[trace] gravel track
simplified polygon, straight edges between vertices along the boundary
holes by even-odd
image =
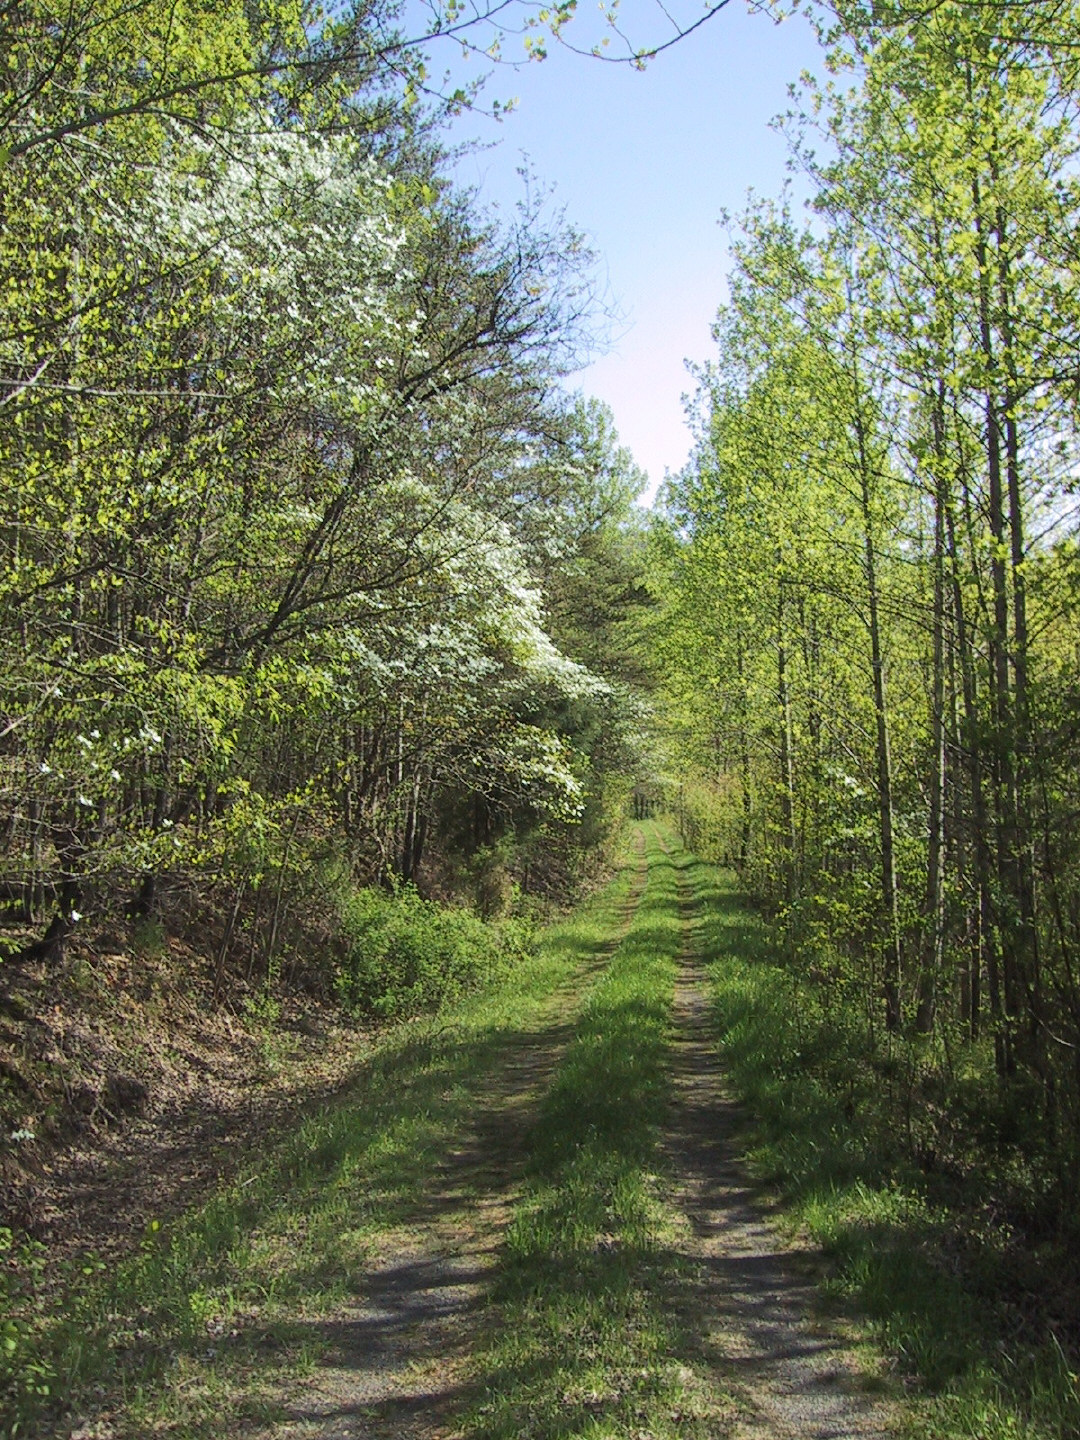
[[[735,1396],[740,1409],[731,1440],[879,1440],[893,1433],[895,1415],[835,1324],[817,1314],[812,1258],[783,1239],[768,1217],[768,1205],[739,1162],[735,1140],[741,1113],[726,1090],[719,1070],[707,997],[707,981],[690,886],[680,871],[681,898],[686,934],[674,999],[671,1062],[673,1100],[664,1143],[668,1171],[675,1183],[669,1201],[679,1217],[679,1248],[691,1279],[679,1300],[684,1327],[699,1337],[700,1357]]]
[[[258,1436],[264,1440],[449,1440],[458,1433],[455,1422],[475,1396],[471,1362],[480,1339],[503,1239],[520,1187],[527,1132],[568,1040],[579,1005],[629,927],[646,881],[643,853],[618,933],[568,991],[557,996],[546,1023],[502,1058],[485,1083],[483,1099],[459,1145],[444,1156],[407,1228],[381,1238],[379,1254],[356,1280],[357,1300],[349,1309],[312,1326],[311,1344],[323,1357],[315,1373],[288,1407],[285,1420]],[[673,1097],[663,1148],[676,1236],[672,1302],[692,1352],[681,1356],[736,1398],[737,1413],[716,1440],[883,1440],[894,1433],[895,1414],[836,1323],[816,1314],[812,1257],[783,1239],[769,1217],[769,1207],[738,1162],[735,1139],[741,1118],[719,1075],[708,1010],[705,968],[689,883],[680,871],[681,904],[686,932],[674,1002],[671,1065]]]

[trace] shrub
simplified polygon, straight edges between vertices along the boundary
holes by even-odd
[[[423,899],[412,885],[401,885],[393,894],[370,888],[356,890],[342,900],[343,955],[336,980],[340,1000],[350,1008],[388,1018],[435,1009],[446,1000],[487,983],[523,954],[530,940],[530,927],[523,921],[485,922],[472,912]]]

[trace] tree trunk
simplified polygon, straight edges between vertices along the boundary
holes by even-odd
[[[778,574],[777,623],[777,691],[780,731],[780,762],[781,776],[780,797],[782,828],[781,885],[785,905],[790,906],[795,898],[795,871],[796,841],[794,814],[794,777],[791,711],[788,676],[788,660],[786,634],[785,589],[782,573]],[[782,564],[780,553],[776,553],[779,573]]]
[[[936,471],[934,505],[932,663],[930,705],[931,715],[931,754],[926,887],[923,911],[924,937],[918,992],[916,1027],[922,1033],[928,1033],[933,1026],[936,998],[944,957],[944,832],[946,771],[944,630],[945,612],[944,568],[946,489],[944,465],[944,382],[939,379],[934,400],[933,424]]]
[[[989,818],[986,800],[976,681],[971,643],[965,611],[956,540],[955,518],[950,505],[945,512],[954,613],[964,701],[964,751],[967,758],[971,803],[971,814],[978,903],[978,938],[981,960],[986,972],[990,1018],[995,1038],[995,1051],[999,1071],[1004,1068],[1006,1061],[1002,1028],[1002,1015],[999,944],[993,901],[992,854],[989,842]],[[977,961],[973,967],[978,975]]]
[[[855,427],[858,452],[864,549],[864,575],[867,588],[873,695],[875,722],[882,908],[885,931],[883,949],[883,990],[886,1028],[891,1032],[898,1031],[901,1023],[901,954],[894,839],[894,809],[891,759],[876,558],[874,539],[876,526],[873,517],[870,455],[858,393],[858,378],[854,375],[855,397]]]
[[[1003,363],[1006,375],[1004,417],[1012,612],[1011,648],[1013,693],[1012,793],[1010,797],[1011,836],[1010,870],[1017,904],[1016,967],[1027,1010],[1027,1056],[1037,1065],[1042,1046],[1041,1013],[1041,983],[1036,924],[1033,845],[1029,817],[1032,812],[1029,759],[1032,721],[1029,700],[1024,521],[1018,425],[1016,414],[1019,387],[1014,345],[1012,284],[1010,278],[1005,215],[999,206],[995,230],[998,259],[998,294],[1003,344]]]
[[[990,266],[978,176],[972,180],[979,287],[979,334],[986,375],[983,399],[987,469],[987,511],[992,540],[990,567],[992,604],[992,621],[990,631],[990,674],[993,723],[993,768],[997,883],[1002,896],[1017,899],[1015,867],[1016,837],[1014,748],[1015,744],[1009,668],[1009,597],[1006,561],[1007,548],[1001,451],[1001,417],[993,383],[997,365],[991,317]],[[998,1049],[998,1064],[1003,1074],[1011,1073],[1015,1067],[1014,1031],[1023,1004],[1015,945],[999,921],[998,928],[1005,942],[1001,949],[1004,1012]]]

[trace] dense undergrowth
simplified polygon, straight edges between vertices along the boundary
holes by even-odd
[[[872,1037],[861,1014],[791,964],[783,964],[762,920],[742,902],[730,878],[700,864],[693,878],[706,898],[704,926],[722,1061],[752,1116],[747,1142],[756,1172],[786,1195],[793,1222],[803,1226],[836,1262],[828,1284],[838,1302],[852,1299],[923,1398],[912,1423],[921,1435],[989,1440],[1055,1440],[1080,1433],[1075,1271],[1069,1236],[1039,1228],[1037,1186],[1017,1139],[1023,1119],[995,1096],[979,1065],[992,1073],[993,1056],[975,1051],[948,1067],[924,1038]],[[930,1138],[966,1132],[967,1143],[946,1154],[933,1151]],[[935,1108],[950,1115],[950,1124],[932,1122]]]
[[[410,944],[434,935],[441,918],[449,926],[448,952],[472,944],[472,979],[486,978],[483,988],[388,1029],[347,1090],[205,1204],[173,1222],[151,1222],[134,1254],[114,1269],[92,1257],[40,1285],[49,1257],[40,1246],[26,1245],[1,1275],[0,1437],[63,1434],[83,1415],[104,1417],[114,1436],[143,1436],[165,1422],[173,1437],[218,1437],[232,1425],[273,1415],[282,1378],[311,1366],[323,1343],[318,1321],[346,1298],[359,1261],[377,1248],[380,1233],[409,1222],[422,1204],[426,1179],[474,1113],[495,1059],[529,1037],[556,993],[603,951],[626,901],[634,871],[628,864],[593,902],[545,933],[511,965],[499,934],[408,897],[398,911],[380,903],[364,912],[369,929],[383,923],[386,943],[404,944],[410,914],[417,923]],[[410,1003],[460,991],[460,973],[455,982],[418,991],[413,978],[398,993]],[[487,960],[479,953],[483,934],[490,936]]]
[[[370,888],[352,891],[342,909],[342,927],[345,938],[344,954],[337,971],[336,990],[341,1000],[351,1009],[385,1017],[396,1017],[426,1011],[496,978],[524,955],[533,928],[525,918],[485,920],[466,907],[451,907],[423,898],[413,885],[401,885],[392,893]]]

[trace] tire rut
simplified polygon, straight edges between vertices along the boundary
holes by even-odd
[[[636,836],[637,866],[617,927],[609,942],[553,996],[543,1022],[512,1053],[504,1054],[484,1080],[482,1102],[471,1112],[469,1129],[433,1170],[419,1210],[401,1229],[379,1236],[379,1256],[356,1278],[357,1303],[312,1326],[308,1348],[320,1356],[315,1376],[287,1405],[283,1421],[260,1432],[260,1440],[440,1440],[454,1433],[454,1421],[471,1394],[469,1368],[506,1228],[519,1193],[526,1152],[525,1139],[540,1100],[573,1033],[573,1020],[581,1004],[629,929],[648,877],[641,833]]]
[[[895,1433],[894,1408],[874,1391],[881,1383],[865,1372],[837,1326],[816,1314],[816,1291],[807,1257],[782,1240],[768,1217],[768,1206],[737,1159],[735,1139],[741,1124],[740,1110],[725,1089],[717,1060],[694,897],[685,874],[679,872],[680,900],[686,931],[674,999],[671,1068],[673,1097],[664,1149],[674,1188],[669,1200],[678,1215],[679,1241],[687,1276],[678,1304],[687,1333],[698,1337],[699,1360],[734,1396],[739,1411],[730,1435],[735,1440],[880,1440]]]

